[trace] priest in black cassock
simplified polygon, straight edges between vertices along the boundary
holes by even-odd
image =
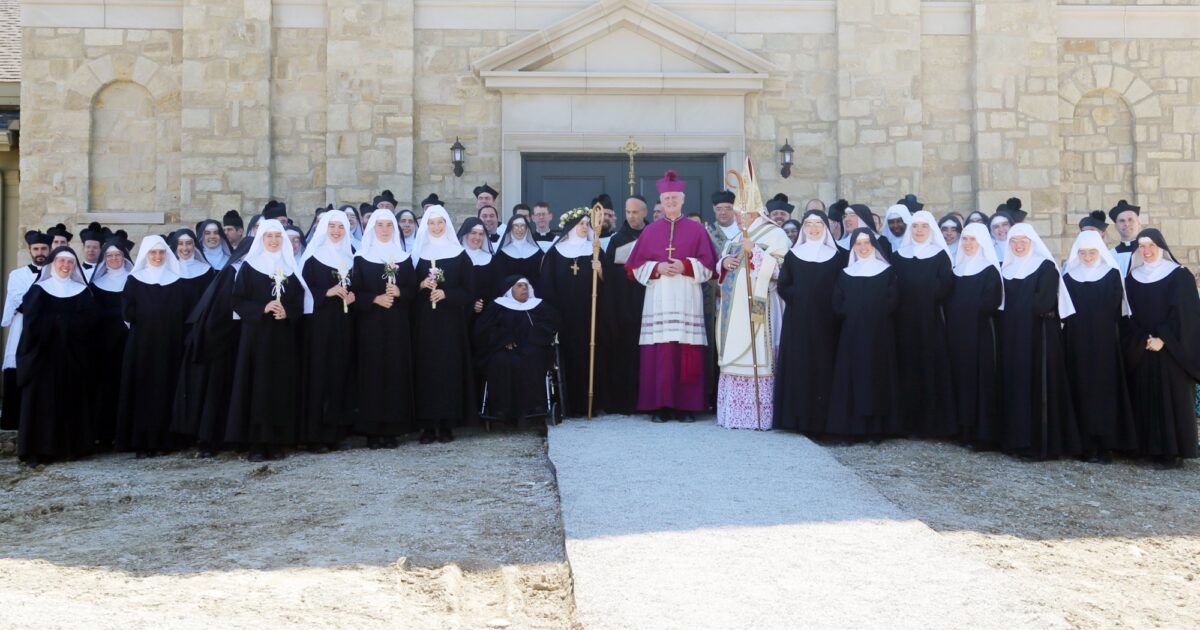
[[[1109,451],[1132,452],[1136,450],[1137,439],[1126,379],[1120,333],[1130,312],[1118,263],[1112,255],[1098,232],[1084,230],[1076,239],[1065,267],[1064,282],[1077,312],[1064,321],[1063,333],[1067,375],[1071,388],[1085,459],[1092,462],[1111,461]]]
[[[456,236],[451,219],[443,206],[430,206],[425,212],[416,237],[413,262],[419,289],[413,307],[414,388],[417,393],[415,415],[421,431],[420,443],[449,442],[454,439],[452,429],[474,423],[477,418],[476,397],[472,364],[469,323],[476,294],[473,264]]]
[[[833,388],[828,419],[822,433],[835,440],[878,440],[900,434],[902,429],[897,386],[893,317],[899,298],[896,276],[880,248],[885,239],[877,238],[871,228],[861,227],[851,232],[847,241],[850,245],[849,262],[835,282],[832,303],[834,314],[840,318],[840,329],[833,375]]]
[[[1197,426],[1193,404],[1195,385],[1200,379],[1200,301],[1192,274],[1177,262],[1161,233],[1156,228],[1141,230],[1137,237],[1138,250],[1132,254],[1126,288],[1132,313],[1125,337],[1125,357],[1127,362],[1134,415],[1139,425],[1139,447],[1142,455],[1153,458],[1160,468],[1174,468],[1182,465],[1182,458],[1197,458]]]
[[[956,438],[959,432],[955,407],[950,396],[945,395],[944,388],[951,378],[947,342],[947,328],[943,312],[944,303],[952,288],[954,280],[953,266],[948,247],[933,215],[927,211],[920,210],[910,216],[899,246],[890,258],[897,277],[900,299],[895,316],[895,336],[902,415],[906,434],[923,438]]]
[[[123,230],[118,230],[117,234],[102,245],[100,262],[94,267],[89,284],[94,300],[97,319],[93,351],[109,365],[109,369],[97,370],[89,385],[92,390],[90,404],[93,410],[96,442],[100,451],[108,451],[113,447],[116,434],[118,408],[121,390],[123,360],[129,329],[124,319],[122,304],[124,288],[133,265],[129,257],[129,249],[132,243],[127,241]]]
[[[86,284],[77,258],[70,248],[64,246],[54,250],[39,275],[39,279],[25,294],[21,307],[25,320],[17,354],[18,383],[22,396],[19,428],[17,438],[17,454],[20,460],[30,467],[90,454],[95,450],[92,415],[87,396],[80,395],[79,388],[96,370],[98,357],[91,351],[96,319],[93,298]]]
[[[951,368],[950,391],[959,425],[959,438],[969,447],[979,450],[998,449],[1002,433],[999,408],[1002,385],[997,376],[997,364],[1000,347],[996,322],[997,311],[1003,303],[1003,289],[999,262],[988,230],[983,223],[968,223],[960,235],[954,270],[955,276],[953,288],[945,303],[946,324],[951,334],[948,349]]]
[[[286,456],[282,448],[296,444],[297,439],[298,387],[297,365],[299,361],[296,326],[303,313],[307,289],[297,265],[282,224],[275,218],[259,221],[253,243],[234,280],[232,305],[242,322],[229,414],[224,439],[228,442],[250,449],[249,460],[280,459]]]
[[[523,277],[511,276],[502,282],[510,288],[487,307],[475,325],[474,332],[476,360],[487,382],[487,417],[512,425],[520,425],[547,415],[546,375],[553,362],[553,342],[560,323],[555,308],[536,296],[529,280]],[[544,432],[544,422],[538,422],[539,429]]]
[[[396,448],[400,438],[414,428],[413,367],[410,314],[417,287],[415,273],[409,254],[401,245],[401,232],[395,216],[387,209],[377,209],[365,226],[362,248],[356,256],[352,275],[356,296],[354,305],[356,333],[357,401],[355,432],[366,436],[369,448]]]
[[[640,377],[640,340],[641,324],[646,287],[625,272],[625,266],[634,247],[646,224],[648,208],[644,199],[634,196],[625,201],[625,222],[613,236],[601,257],[605,272],[604,298],[600,305],[597,325],[598,335],[606,354],[608,369],[596,376],[606,381],[605,410],[610,413],[625,414],[637,414]]]
[[[318,453],[336,450],[352,428],[353,414],[354,363],[353,356],[355,337],[354,318],[350,310],[356,299],[352,278],[353,254],[351,250],[351,227],[346,214],[340,210],[329,210],[322,215],[301,261],[300,268],[307,287],[305,307],[304,350],[299,441]]]
[[[1028,458],[1039,459],[1079,455],[1081,448],[1078,429],[1065,368],[1060,321],[1076,312],[1053,257],[1030,224],[1018,223],[1007,232],[1007,249],[1002,266],[1005,302],[999,318],[1001,344],[1001,380],[1003,388],[1001,450]]]
[[[839,322],[832,308],[834,287],[846,264],[847,255],[837,247],[826,215],[821,210],[808,210],[803,216],[800,235],[784,259],[777,284],[778,294],[786,305],[776,368],[772,428],[802,432],[819,438],[825,431],[833,385],[833,375],[839,332]]]
[[[501,279],[516,275],[529,279],[532,284],[532,288],[536,289],[543,252],[534,239],[533,231],[530,219],[520,215],[514,215],[508,222],[492,262],[496,267],[496,278]],[[497,294],[504,290],[498,287]]]
[[[588,409],[590,338],[593,270],[601,271],[597,281],[604,282],[602,261],[592,261],[593,243],[596,236],[590,224],[590,208],[579,208],[563,216],[562,235],[545,255],[542,265],[542,279],[540,287],[544,297],[564,318],[560,337],[560,357],[566,385],[565,416],[584,416]],[[596,356],[593,409],[604,408],[605,402],[602,393],[604,382],[599,376],[606,372],[606,352],[598,344]],[[602,287],[597,287],[600,304],[605,298]]]

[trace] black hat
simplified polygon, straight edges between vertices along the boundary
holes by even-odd
[[[111,234],[110,230],[103,228],[99,222],[91,222],[86,229],[80,231],[81,242],[92,241],[103,242],[108,239]]]
[[[237,210],[231,209],[224,214],[223,219],[223,226],[231,226],[237,228],[243,228],[244,226],[242,218],[240,214]]]
[[[733,192],[726,190],[720,190],[713,193],[711,197],[712,205],[716,205],[724,203],[733,203],[736,197]]]
[[[1127,200],[1121,199],[1117,205],[1110,209],[1108,217],[1109,216],[1115,224],[1117,217],[1122,213],[1126,211],[1131,211],[1140,216],[1140,207],[1138,206],[1130,205]]]
[[[397,205],[397,201],[392,191],[384,189],[381,194],[374,197],[372,204],[377,207],[379,203],[386,202],[390,203],[394,206]]]
[[[614,209],[613,203],[611,198],[607,193],[602,193],[591,201],[592,206],[599,203],[603,209]]]
[[[485,182],[482,186],[479,186],[473,189],[473,193],[476,198],[481,194],[486,193],[490,194],[493,198],[497,197],[499,193]]]
[[[1105,213],[1100,210],[1094,210],[1080,220],[1078,225],[1081,230],[1086,227],[1093,227],[1104,233],[1108,226],[1105,220]]]
[[[63,236],[68,243],[73,239],[73,234],[69,232],[64,224],[59,223],[46,231],[52,238],[56,236]]]
[[[442,201],[438,197],[437,193],[432,193],[421,201],[422,208],[432,205],[442,205]]]
[[[1008,199],[1005,203],[999,205],[996,210],[997,215],[1004,211],[1012,224],[1020,223],[1024,221],[1028,213],[1022,210],[1023,203],[1019,198],[1013,197]]]
[[[845,212],[849,207],[849,202],[844,199],[839,199],[829,206],[827,215],[829,220],[833,222],[841,222],[845,216]]]
[[[905,195],[902,199],[898,200],[897,204],[905,206],[912,214],[923,209],[924,204],[918,201],[917,197],[914,194],[910,193]]]
[[[286,215],[286,204],[283,203],[276,200],[272,200],[265,204],[261,214],[264,220],[277,219]]]
[[[25,233],[24,237],[27,245],[31,246],[37,244],[43,244],[48,246],[52,244],[52,235],[36,230],[30,230]]]
[[[770,200],[766,202],[765,207],[768,212],[780,210],[790,213],[794,210],[794,205],[788,203],[788,196],[782,193],[778,193]]]

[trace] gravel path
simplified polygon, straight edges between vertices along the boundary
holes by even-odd
[[[709,421],[692,424],[651,424],[643,418],[610,417],[593,421],[572,421],[550,431],[550,456],[557,469],[568,560],[572,566],[578,621],[589,630],[625,628],[954,628],[1066,628],[1065,619],[1026,598],[1004,574],[971,557],[891,503],[824,450],[799,435],[724,430]]]
[[[486,628],[559,629],[571,626],[570,574],[564,559],[554,479],[545,454],[545,441],[531,434],[465,434],[452,444],[423,446],[408,443],[396,450],[357,449],[321,455],[297,454],[266,466],[224,456],[209,460],[190,459],[184,454],[139,461],[128,455],[109,455],[28,471],[10,457],[0,457],[0,628],[197,628],[392,628],[441,630]]]

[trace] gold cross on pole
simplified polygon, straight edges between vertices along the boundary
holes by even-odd
[[[635,174],[635,155],[642,149],[634,140],[633,136],[630,136],[628,142],[623,146],[618,149],[629,156],[629,168],[628,177],[629,195],[635,194],[635,185],[636,181]]]

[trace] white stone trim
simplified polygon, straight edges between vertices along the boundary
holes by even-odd
[[[1122,38],[1151,39],[1195,38],[1200,37],[1200,6],[1136,6],[1060,5],[1057,9],[1057,30],[1059,38],[1102,39],[1118,39]]]
[[[325,28],[327,24],[327,8],[325,0],[273,0],[272,7],[272,26],[276,28]]]
[[[621,155],[618,149],[629,140],[628,134],[548,133],[504,133],[502,137],[501,190],[520,191],[522,187],[522,153],[565,153]],[[645,154],[689,154],[704,153],[725,155],[723,169],[740,168],[745,156],[745,135],[733,134],[697,134],[655,133],[635,135],[635,139]]]
[[[176,30],[182,29],[183,13],[183,0],[21,0],[21,23],[23,27],[135,28]]]
[[[626,94],[741,94],[762,91],[767,74],[678,73],[597,73],[575,72],[481,72],[486,88],[508,93]]]
[[[921,5],[921,13],[922,35],[971,35],[973,31],[973,6],[971,1],[923,1]]]

